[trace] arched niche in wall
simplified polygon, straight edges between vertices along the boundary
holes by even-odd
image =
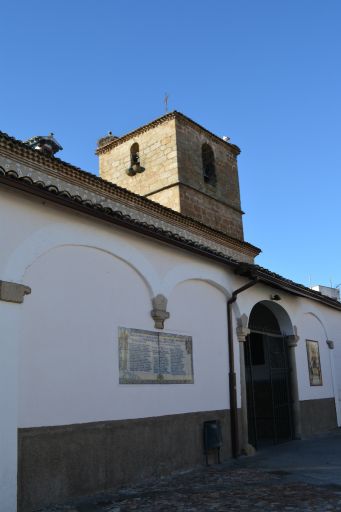
[[[306,338],[316,338],[319,340],[324,341],[328,339],[327,331],[323,322],[319,317],[319,316],[312,312],[305,312],[302,318],[303,322],[303,333]]]
[[[216,171],[215,158],[214,153],[212,148],[209,144],[205,143],[201,147],[203,173],[204,181],[209,184],[214,185],[216,184]]]
[[[224,292],[215,285],[203,279],[188,279],[180,282],[173,288],[168,297],[168,308],[170,315],[164,330],[181,334],[186,334],[192,337],[193,353],[194,387],[188,386],[181,393],[191,394],[191,410],[225,410],[229,400],[228,385],[227,317],[226,310],[226,297]]]
[[[150,300],[155,295],[159,285],[159,278],[153,266],[141,250],[135,251],[131,251],[131,243],[124,237],[118,235],[114,238],[108,235],[99,229],[84,229],[84,226],[78,226],[76,231],[73,225],[69,225],[60,223],[53,223],[43,228],[35,230],[30,236],[22,241],[13,251],[10,255],[3,271],[3,280],[11,281],[20,283],[24,282],[26,271],[42,257],[49,252],[61,247],[77,247],[87,249],[92,249],[123,261],[134,269],[145,283],[150,292]]]
[[[133,143],[130,149],[130,152],[131,166],[134,164],[139,164],[140,162],[140,156],[139,151],[140,153],[139,146],[139,145],[136,141],[135,143]]]
[[[136,141],[131,145],[130,150],[130,165],[129,169],[127,169],[126,173],[130,176],[134,176],[138,173],[142,173],[145,169],[145,168],[141,166],[140,157],[140,150],[139,145]]]
[[[294,328],[288,313],[281,305],[276,302],[267,300],[263,300],[254,305],[251,311],[250,316],[250,320],[252,315],[254,316],[253,322],[257,321],[257,312],[255,315],[255,310],[259,310],[260,313],[259,317],[261,317],[263,311],[269,320],[273,315],[272,322],[277,322],[278,327],[279,331],[282,335],[286,336],[294,334]],[[267,314],[267,309],[272,315]]]
[[[22,341],[19,351],[19,426],[24,427],[65,424],[113,419],[117,411],[113,399],[113,391],[118,384],[118,326],[148,329],[152,328],[150,292],[142,277],[127,263],[107,253],[94,248],[79,246],[62,246],[52,249],[38,258],[26,271],[24,278],[32,288],[32,294],[22,313]]]

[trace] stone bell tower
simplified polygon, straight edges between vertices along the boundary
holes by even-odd
[[[237,164],[237,157],[240,152],[238,147],[215,135],[177,111],[165,115],[154,121],[120,137],[115,137],[111,133],[98,141],[97,153],[99,157],[100,177],[179,212],[204,224],[239,240],[243,240],[243,230]]]

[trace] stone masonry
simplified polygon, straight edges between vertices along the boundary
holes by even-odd
[[[243,232],[237,164],[238,148],[211,133],[180,113],[174,112],[165,116],[126,135],[109,142],[99,147],[100,176],[104,179],[115,183],[120,186],[179,212],[217,230],[225,233],[239,240],[243,240]],[[213,185],[204,181],[201,148],[204,143],[208,143],[214,152],[216,175],[216,184]],[[135,143],[139,144],[140,163],[145,170],[132,176],[125,174],[130,166],[130,148]]]
[[[145,196],[159,189],[173,185],[179,181],[178,176],[177,150],[176,146],[175,127],[175,119],[172,119],[167,122],[154,127],[135,136],[121,138],[114,142],[114,146],[107,151],[99,154],[100,176],[105,179],[142,196]],[[130,148],[136,141],[139,145],[140,161],[145,170],[143,173],[132,176],[127,176],[126,171],[131,166],[130,157]],[[172,209],[179,211],[179,204],[169,205]],[[165,204],[161,201],[156,201],[162,204]]]
[[[238,149],[217,137],[213,137],[210,133],[189,124],[180,117],[176,121],[176,130],[179,172],[180,180],[180,197],[181,213],[190,217],[195,218],[201,222],[238,239],[243,239],[242,217],[237,166],[237,159]],[[208,143],[214,151],[216,174],[216,184],[212,185],[204,181],[203,174],[201,148],[204,143]]]

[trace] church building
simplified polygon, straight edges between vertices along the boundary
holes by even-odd
[[[33,137],[24,143],[0,132],[0,216],[2,245],[0,255],[0,313],[2,329],[0,348],[0,496],[5,512],[31,512],[46,505],[136,482],[216,461],[216,450],[208,450],[206,433],[215,430],[222,460],[250,454],[268,444],[300,439],[341,426],[341,303],[336,299],[296,283],[255,264],[260,249],[244,240],[238,173],[239,148],[175,110],[121,137],[110,133],[98,141],[99,177],[66,163],[55,156],[61,147],[53,135]]]

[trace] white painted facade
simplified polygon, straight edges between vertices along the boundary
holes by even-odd
[[[46,207],[36,202],[17,204],[9,193],[6,200],[2,199],[1,204],[18,227],[16,231],[9,229],[17,238],[19,229],[23,243],[9,253],[3,274],[7,280],[25,282],[33,290],[21,307],[19,354],[19,427],[43,426],[115,419],[136,418],[193,411],[228,408],[228,370],[226,304],[229,283],[228,272],[222,267],[216,268],[206,260],[173,248],[102,223],[65,212],[52,206]],[[165,326],[165,331],[193,335],[194,385],[157,386],[153,385],[118,385],[118,327],[122,326],[153,330],[154,324],[150,314],[152,297],[163,292],[168,298],[168,309],[171,315]],[[19,220],[23,215],[28,222],[20,224]],[[39,244],[43,245],[38,253],[37,248]]]
[[[1,503],[7,512],[14,512],[16,499],[17,428],[64,425],[78,423],[148,417],[191,412],[229,409],[228,356],[226,302],[234,290],[245,284],[246,279],[234,275],[229,267],[186,251],[19,192],[0,188],[0,213],[2,248],[0,255],[0,280],[25,284],[33,290],[22,304],[0,303],[2,333],[0,347],[0,406],[2,411],[0,445]],[[239,317],[249,315],[254,305],[260,301],[266,301],[282,321],[285,334],[297,333],[300,339],[295,350],[298,373],[298,391],[300,401],[334,397],[340,426],[341,372],[341,353],[340,312],[316,302],[258,284],[239,295],[233,309],[235,328]],[[118,328],[122,326],[154,331],[151,299],[160,293],[167,297],[170,317],[165,323],[165,332],[191,335],[193,339],[194,384],[160,385],[119,385],[118,350]],[[310,386],[305,339],[319,340],[323,386]],[[241,406],[240,345],[233,328],[237,379],[238,405]],[[281,299],[278,304],[269,300],[272,293],[280,293]],[[335,350],[330,349],[326,340],[334,340]]]
[[[294,296],[280,291],[281,302],[277,303],[269,301],[271,295],[279,292],[261,284],[245,292],[238,300],[239,313],[249,315],[254,305],[260,301],[268,301],[267,306],[273,305],[274,311],[278,308],[283,308],[288,315],[290,322],[284,316],[282,323],[285,334],[292,334],[297,331],[299,341],[295,350],[297,370],[299,400],[308,400],[333,397],[338,398],[337,389],[341,389],[341,360],[338,355],[341,348],[341,335],[339,331],[340,313],[328,307],[308,299]],[[318,341],[320,354],[323,382],[323,386],[310,386],[306,346],[306,339]],[[334,340],[335,350],[330,350],[326,340]],[[341,427],[340,407],[339,400],[336,400],[339,422]]]

